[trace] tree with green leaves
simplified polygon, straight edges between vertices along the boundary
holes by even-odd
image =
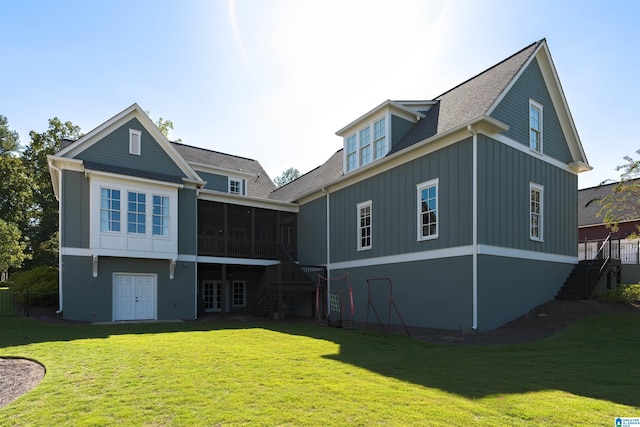
[[[16,225],[0,219],[0,272],[5,272],[11,269],[19,269],[28,256],[25,251],[27,245],[23,240],[20,231]]]
[[[39,133],[31,130],[30,135],[31,141],[22,154],[22,160],[32,183],[33,199],[33,211],[31,217],[32,224],[27,235],[30,247],[33,255],[30,267],[41,265],[57,265],[57,254],[50,250],[54,243],[58,229],[58,204],[54,194],[49,172],[47,156],[56,153],[60,148],[60,144],[63,139],[75,140],[81,136],[80,128],[68,121],[64,122],[55,117],[49,120],[49,127],[45,132]]]
[[[300,173],[298,169],[292,167],[282,172],[282,174],[275,178],[274,182],[277,187],[280,187],[287,184],[292,181],[300,177]]]
[[[168,120],[166,120],[161,117],[156,121],[155,120],[155,124],[163,135],[168,138],[169,136],[169,132],[175,129],[172,121],[167,119]],[[145,113],[149,116],[150,116],[150,111],[145,109]],[[181,138],[180,140],[179,138],[174,141],[177,142],[181,142]]]
[[[635,220],[640,218],[640,160],[632,158],[631,156],[624,156],[626,163],[617,167],[616,171],[622,171],[620,175],[620,180],[614,185],[611,193],[600,201],[602,207],[599,214],[604,217],[604,223],[614,232],[618,232],[620,221]],[[639,237],[640,232],[640,225],[634,234],[628,237],[633,238]],[[640,149],[635,153],[640,154]]]
[[[9,129],[8,124],[8,119],[4,116],[0,114],[0,155],[4,155],[8,153],[15,152],[20,148],[19,143],[19,137],[17,132]]]

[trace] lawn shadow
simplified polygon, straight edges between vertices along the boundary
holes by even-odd
[[[560,390],[576,395],[640,408],[640,395],[638,385],[640,366],[637,361],[640,350],[640,315],[636,313],[594,315],[552,337],[528,344],[500,345],[473,345],[469,346],[430,344],[400,335],[385,335],[375,332],[364,333],[360,330],[345,330],[329,331],[325,328],[318,328],[309,335],[315,338],[330,340],[340,345],[340,352],[322,357],[362,368],[378,374],[426,387],[435,388],[471,399],[478,399],[494,395],[519,394],[548,390]],[[277,325],[274,330],[285,333],[297,333],[285,325]]]
[[[431,344],[401,335],[386,335],[376,332],[321,327],[309,321],[277,321],[257,319],[200,321],[173,323],[135,323],[102,325],[49,323],[19,317],[0,319],[0,351],[9,347],[45,342],[108,338],[115,335],[246,329],[263,329],[285,334],[302,336],[332,342],[339,345],[339,353],[321,356],[327,359],[350,365],[405,382],[438,389],[471,399],[478,399],[493,395],[520,394],[545,390],[561,390],[576,395],[640,408],[640,395],[637,383],[640,376],[640,365],[636,362],[640,351],[640,314],[617,313],[597,315],[586,319],[555,336],[528,344],[502,345],[453,345]],[[275,345],[272,351],[279,351]]]

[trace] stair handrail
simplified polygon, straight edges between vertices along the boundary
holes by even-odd
[[[611,255],[611,250],[606,258],[604,258],[605,248],[609,242],[611,238],[611,233],[609,233],[607,237],[603,242],[595,256],[592,261],[600,259],[605,259],[605,261],[602,264],[596,277],[600,277],[601,274],[605,267],[608,263]],[[595,263],[590,262],[585,274],[584,298],[587,299],[588,295],[589,279],[589,272]]]

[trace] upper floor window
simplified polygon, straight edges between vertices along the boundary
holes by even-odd
[[[385,128],[385,117],[379,120],[374,123],[374,158],[377,159],[383,157],[386,153],[386,146],[385,135],[386,137]]]
[[[544,187],[538,184],[530,183],[530,237],[532,240],[543,241],[543,193]]]
[[[163,196],[153,195],[152,229],[153,236],[162,236],[169,237],[169,197]]]
[[[357,204],[358,220],[358,250],[366,250],[372,248],[372,214],[371,210],[372,206],[371,200]]]
[[[229,177],[228,180],[228,191],[231,195],[232,194],[244,195],[243,186],[243,180],[238,178]]]
[[[531,149],[542,154],[543,132],[543,106],[535,101],[530,99],[529,102],[529,140]]]
[[[365,165],[371,161],[371,147],[370,130],[369,126],[359,131],[360,141],[360,164],[361,166]]]
[[[356,145],[356,133],[347,138],[346,143],[346,166],[348,172],[356,168],[358,163]]]
[[[146,193],[130,192],[128,194],[128,227],[127,229],[128,233],[141,234],[146,234]]]
[[[432,180],[418,184],[417,187],[417,201],[418,207],[417,211],[418,217],[418,231],[417,240],[424,240],[433,239],[438,237],[438,185],[439,181],[437,178]]]
[[[101,222],[100,229],[103,232],[120,232],[120,190],[105,188],[101,188],[101,201],[100,218]]]
[[[141,131],[136,130],[132,129],[129,129],[129,153],[135,155],[141,155]]]

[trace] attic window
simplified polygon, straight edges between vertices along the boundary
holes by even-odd
[[[129,153],[135,155],[141,155],[141,131],[136,130],[132,129],[129,129]]]
[[[530,149],[539,153],[543,153],[543,106],[530,98],[529,103],[530,142]]]

